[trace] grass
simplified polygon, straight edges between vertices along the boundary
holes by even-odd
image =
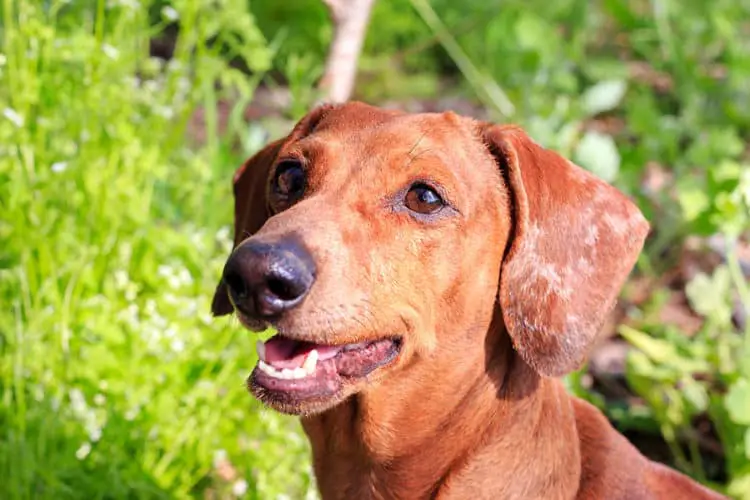
[[[0,302],[0,447],[0,498],[313,498],[308,448],[295,420],[261,410],[242,384],[254,361],[254,338],[231,320],[209,318],[209,301],[230,243],[231,175],[237,165],[264,142],[267,132],[260,123],[246,123],[242,113],[259,83],[287,86],[293,98],[286,113],[298,118],[316,97],[311,88],[321,71],[330,30],[320,1],[248,2],[244,0],[93,0],[89,2],[4,0],[0,5]],[[737,251],[747,240],[750,217],[749,109],[750,47],[748,6],[740,0],[701,1],[543,0],[382,0],[376,2],[361,64],[358,97],[377,103],[451,96],[481,106],[494,120],[519,122],[540,142],[561,152],[633,195],[655,228],[627,291],[620,335],[636,348],[628,360],[626,379],[639,404],[612,402],[582,383],[584,372],[569,378],[571,390],[597,403],[623,431],[637,428],[667,441],[673,465],[737,499],[750,497],[750,329],[735,321],[739,302],[748,312],[750,296]],[[669,283],[688,239],[720,236],[727,248],[723,262]],[[701,322],[691,337],[662,315],[675,297]],[[695,422],[707,420],[721,456],[707,460]],[[176,41],[169,62],[149,56],[151,40]],[[648,281],[648,296],[635,302],[628,290]],[[233,104],[225,121],[220,101]],[[653,172],[667,180],[655,188]],[[204,117],[197,134],[195,114]]]
[[[224,20],[207,15],[211,2],[184,2],[158,14],[178,17],[187,35],[180,38],[175,58],[167,64],[149,57],[148,40],[164,21],[150,19],[146,8],[98,0],[94,8],[79,8],[65,2],[5,2],[2,7],[0,159],[0,299],[5,306],[0,311],[0,491],[2,498],[181,498],[209,490],[222,495],[246,489],[249,498],[272,498],[281,493],[299,494],[310,487],[306,446],[294,421],[260,411],[242,384],[254,361],[254,338],[229,322],[210,319],[210,295],[230,246],[231,196],[229,180],[243,153],[231,155],[217,129],[215,80],[223,80],[236,96],[252,96],[249,80],[228,66],[227,45],[216,47],[215,33],[243,30],[242,44],[250,67],[263,72],[269,53],[243,3],[227,2]],[[200,145],[185,143],[188,120],[199,105],[207,112],[207,141]]]

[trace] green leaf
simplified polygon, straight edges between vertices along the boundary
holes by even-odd
[[[527,13],[520,17],[516,26],[517,42],[521,48],[532,49],[541,47],[549,38],[549,34],[550,26],[542,19],[535,14]]]
[[[622,337],[657,364],[678,371],[683,374],[706,371],[708,368],[707,364],[704,360],[691,358],[686,356],[680,352],[675,344],[665,339],[656,338],[626,325],[621,325],[618,331]]]
[[[708,196],[704,190],[697,186],[682,187],[678,193],[677,197],[685,219],[688,223],[694,221],[710,207],[710,201]]]
[[[691,306],[695,311],[703,316],[712,318],[721,325],[727,325],[731,323],[731,303],[728,299],[728,295],[731,285],[731,279],[727,266],[718,266],[711,277],[704,273],[698,273],[686,286],[685,292]]]
[[[708,395],[704,386],[693,379],[689,377],[683,377],[681,381],[682,385],[682,392],[685,398],[697,412],[704,412],[708,407],[709,400]]]
[[[719,183],[729,181],[738,181],[741,175],[743,167],[739,163],[732,161],[722,161],[709,170],[709,173],[714,182]]]
[[[745,434],[744,445],[745,451],[745,455],[750,461],[750,428],[747,428]]]
[[[575,157],[578,164],[590,171],[605,181],[610,182],[614,181],[618,174],[621,160],[620,155],[614,140],[611,136],[594,131],[587,131],[579,143],[575,151]]]
[[[598,83],[587,90],[582,97],[585,111],[589,116],[596,115],[603,112],[609,111],[617,107],[627,91],[627,83],[623,80],[606,80]]]
[[[746,379],[740,378],[731,386],[725,398],[725,406],[731,418],[735,423],[743,425],[750,425],[750,382]]]

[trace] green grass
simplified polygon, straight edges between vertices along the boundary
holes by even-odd
[[[148,9],[101,1],[88,8],[72,7],[63,2],[4,2],[2,6],[2,51],[0,73],[0,242],[0,449],[0,496],[4,498],[175,498],[199,495],[207,489],[223,494],[247,484],[249,498],[274,498],[277,493],[299,494],[309,487],[307,448],[295,421],[260,411],[242,384],[254,363],[254,337],[229,321],[210,318],[210,296],[230,246],[231,174],[247,150],[231,156],[216,128],[214,79],[230,83],[233,96],[251,97],[250,80],[227,65],[230,42],[240,44],[247,64],[258,72],[267,68],[269,53],[243,3],[225,1],[226,15],[217,20],[209,2],[184,2],[176,12],[187,35],[180,37],[175,59],[166,65],[148,57],[148,39],[160,26],[148,18]],[[199,104],[206,111],[208,128],[206,144],[190,144],[184,129]],[[206,44],[219,30],[225,36],[226,46]],[[227,34],[243,33],[234,41]]]
[[[246,123],[241,114],[259,82],[287,86],[293,99],[286,114],[297,118],[310,106],[331,32],[321,1],[163,0],[20,1],[0,1],[0,303],[0,489],[1,498],[231,498],[243,488],[250,499],[313,497],[307,444],[295,420],[264,411],[246,392],[243,381],[254,363],[255,337],[231,320],[209,318],[209,301],[230,245],[231,175],[240,162],[262,144],[267,131],[260,123]],[[738,300],[750,311],[750,293],[731,244],[747,239],[750,222],[750,106],[750,39],[747,35],[750,4],[741,0],[702,1],[544,0],[378,0],[362,58],[357,96],[373,102],[459,96],[482,106],[494,119],[522,124],[540,142],[565,154],[633,196],[655,228],[637,268],[639,278],[654,281],[676,265],[687,237],[719,234],[730,243],[727,263],[675,286],[658,285],[646,300],[630,308],[621,335],[637,348],[627,364],[627,380],[642,406],[612,405],[571,377],[571,390],[598,403],[619,427],[658,433],[669,443],[673,465],[740,500],[750,496],[750,327],[742,332],[730,318]],[[704,324],[692,338],[658,315],[672,296],[683,296]],[[725,460],[720,474],[702,457],[692,423],[700,416],[713,423]],[[149,40],[173,37],[180,26],[171,61],[149,58]],[[666,185],[658,190],[646,185],[650,168],[666,174]],[[219,100],[233,103],[224,128]],[[191,117],[204,116],[199,134]]]

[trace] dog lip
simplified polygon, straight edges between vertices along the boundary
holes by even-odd
[[[288,343],[298,341],[278,334],[267,342],[277,342],[273,347],[275,355],[265,346],[262,356],[267,359],[262,365],[260,360],[247,381],[249,390],[265,404],[285,413],[300,414],[309,410],[310,405],[330,407],[336,404],[345,393],[346,385],[356,391],[356,385],[359,381],[364,380],[374,371],[392,365],[398,358],[402,351],[403,340],[401,336],[385,337],[360,342],[331,345],[317,344],[323,350],[328,351],[317,360],[314,369],[310,370],[304,363],[316,344],[301,345],[297,346]]]
[[[395,349],[400,350],[402,337],[398,336],[358,339],[351,341],[332,342],[328,341],[321,342],[311,336],[291,335],[286,332],[277,330],[277,334],[270,338],[267,342],[277,354],[266,356],[266,343],[259,340],[259,344],[263,344],[263,354],[259,353],[261,360],[272,363],[280,361],[280,365],[289,364],[290,360],[298,358],[303,359],[313,350],[317,350],[321,361],[333,358],[342,354],[351,353],[364,350],[374,345],[389,342]],[[271,357],[276,358],[271,361]]]

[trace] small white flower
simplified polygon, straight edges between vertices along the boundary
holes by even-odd
[[[157,106],[153,109],[158,115],[165,119],[169,120],[173,118],[175,114],[174,110],[172,107],[164,106]]]
[[[157,93],[160,89],[160,83],[154,80],[147,80],[143,82],[142,86],[145,91],[151,93]]]
[[[75,453],[75,455],[78,460],[82,460],[86,458],[89,454],[91,451],[91,444],[88,442],[84,442]]]
[[[232,492],[236,497],[240,497],[245,495],[248,489],[248,484],[245,479],[239,478],[232,486]]]
[[[180,304],[182,299],[176,295],[170,292],[165,292],[162,296],[163,299],[165,303],[174,306],[176,306]]]
[[[217,231],[216,236],[216,238],[218,242],[223,243],[228,242],[230,239],[230,230],[229,226],[223,226]]]
[[[81,390],[74,388],[69,391],[69,395],[71,407],[74,413],[78,415],[81,415],[85,413],[87,409],[87,405],[83,394]]]
[[[110,8],[117,6],[128,8],[133,10],[137,10],[140,6],[140,2],[137,0],[110,0],[107,5]]]
[[[162,14],[166,20],[171,21],[175,21],[179,19],[179,12],[171,6],[166,6],[162,8]]]
[[[102,435],[102,431],[101,427],[92,427],[88,432],[90,440],[93,442],[97,442],[100,440]]]
[[[132,328],[136,328],[140,327],[140,318],[139,309],[136,304],[130,304],[128,307],[122,310],[117,314],[117,318],[127,324]]]
[[[228,455],[225,449],[219,449],[214,452],[213,463],[214,468],[218,468],[221,464],[227,461]]]
[[[41,385],[36,385],[33,392],[34,398],[37,402],[42,402],[44,399],[45,394],[44,391],[44,387]]]
[[[193,279],[192,275],[187,268],[183,267],[178,270],[177,277],[178,281],[181,286],[189,286],[193,284]]]
[[[195,385],[196,389],[200,391],[207,392],[215,392],[215,387],[214,383],[209,380],[204,379],[200,379]]]
[[[103,44],[102,46],[102,50],[106,56],[113,60],[117,60],[119,56],[119,50],[115,47],[111,45],[107,44]]]
[[[145,311],[147,315],[152,316],[156,315],[157,313],[157,305],[155,300],[153,299],[147,299],[145,303]]]
[[[94,396],[94,403],[99,406],[103,406],[106,402],[106,398],[103,394],[99,393]]]
[[[114,279],[116,288],[120,290],[126,288],[129,282],[129,276],[127,271],[119,269],[114,272]]]
[[[5,54],[0,53],[0,67],[4,66],[7,62],[7,58],[5,55]]]
[[[135,420],[135,419],[140,412],[140,406],[136,406],[126,411],[124,417],[127,421],[131,421]]]
[[[183,340],[179,339],[174,339],[171,343],[171,347],[174,352],[179,353],[183,351],[185,347],[185,344]]]
[[[20,128],[24,125],[24,119],[18,112],[11,108],[5,108],[3,112],[4,116],[15,125]]]
[[[51,165],[51,170],[56,173],[60,173],[66,170],[68,166],[68,162],[60,161],[61,162],[56,162]]]
[[[191,89],[192,85],[189,79],[185,77],[182,77],[177,79],[177,89],[183,93],[187,93]],[[176,70],[182,69],[181,63],[177,63],[172,66]]]

